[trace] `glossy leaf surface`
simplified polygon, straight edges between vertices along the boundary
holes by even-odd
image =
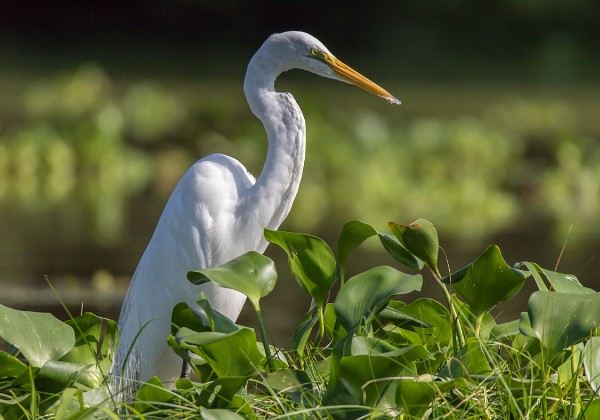
[[[363,318],[375,313],[383,307],[391,297],[400,294],[404,294],[420,290],[422,285],[422,277],[418,275],[412,275],[401,272],[391,267],[385,266],[380,266],[361,273],[349,279],[340,290],[336,298],[334,306],[337,317],[347,331],[352,331]]]
[[[211,281],[222,287],[236,290],[247,296],[249,300],[256,309],[259,305],[259,300],[263,297],[268,295],[273,289],[277,280],[277,275],[273,261],[269,258],[256,252],[251,251],[218,267],[188,272],[188,279],[195,284],[202,284]]]
[[[478,316],[488,311],[499,303],[508,300],[520,290],[526,278],[521,272],[510,267],[505,262],[499,249],[496,245],[492,245],[475,261],[458,271],[442,279],[446,283],[450,283],[456,291],[469,305],[474,314]]]

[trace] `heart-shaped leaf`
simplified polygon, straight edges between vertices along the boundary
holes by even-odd
[[[154,409],[158,403],[165,403],[175,398],[175,394],[165,388],[164,386],[157,377],[152,377],[148,382],[143,384],[136,395],[136,400],[134,406],[135,410],[141,413],[151,409]]]
[[[271,373],[266,376],[266,381],[273,390],[283,392],[297,402],[310,407],[316,399],[314,395],[313,383],[308,375],[305,371],[299,370],[282,369],[276,372]]]
[[[292,273],[302,288],[311,295],[319,307],[323,306],[331,288],[336,279],[336,263],[332,252],[328,245],[321,239],[317,237],[309,235],[265,229],[265,238],[270,242],[279,246],[287,253],[289,266]]]
[[[474,314],[478,316],[488,311],[496,305],[513,297],[521,288],[526,278],[521,271],[509,267],[504,260],[499,248],[493,244],[475,261],[462,269],[441,280],[446,283],[450,283],[456,291],[469,305]]]
[[[399,262],[409,267],[421,269],[424,264],[399,243],[395,237],[380,232],[370,225],[361,221],[356,220],[346,223],[343,227],[337,242],[337,255],[341,278],[345,277],[346,262],[349,254],[357,247],[367,239],[376,235],[379,237],[380,241],[388,253]]]
[[[414,331],[404,331],[396,329],[392,332],[405,336],[409,342],[419,342],[432,351],[438,351],[446,346],[451,342],[452,336],[452,321],[448,310],[441,303],[429,298],[420,298],[403,307],[398,308],[399,311],[424,322],[428,326],[411,328]],[[419,338],[413,340],[413,336]]]
[[[246,376],[255,372],[258,366],[262,364],[264,357],[258,348],[256,341],[256,335],[252,329],[242,327],[238,330],[230,333],[208,332],[198,332],[185,328],[180,328],[175,336],[169,337],[169,345],[174,348],[181,348],[189,350],[202,357],[212,368],[219,377],[234,376]]]
[[[5,352],[0,351],[0,378],[12,377],[16,377],[21,375],[27,370],[27,366],[19,360],[13,356]]]
[[[50,314],[16,310],[0,304],[0,337],[17,348],[33,367],[42,367],[48,360],[58,360],[73,348],[75,341],[75,335],[73,329]]]
[[[531,296],[528,303],[528,320],[521,316],[521,322],[519,326],[524,335],[532,334],[539,339],[543,347],[553,354],[557,354],[563,349],[584,339],[591,336],[592,331],[600,327],[600,293],[589,294],[536,291]],[[530,321],[530,326],[526,324]]]
[[[390,229],[407,250],[417,257],[425,262],[435,273],[439,273],[437,266],[439,247],[439,241],[437,231],[433,225],[428,221],[424,219],[419,219],[408,225],[400,225],[393,222],[387,223]]]
[[[398,405],[402,406],[406,413],[410,414],[410,418],[422,418],[429,407],[439,394],[443,394],[455,388],[467,388],[467,383],[465,379],[461,378],[441,381],[439,380],[434,381],[432,375],[423,375],[410,379],[404,379],[398,380],[396,392],[396,400]]]
[[[268,295],[273,289],[277,280],[277,275],[273,261],[269,258],[255,251],[251,251],[226,263],[218,267],[188,272],[188,279],[193,283],[199,285],[211,281],[220,286],[238,291],[246,295],[255,309],[258,310],[259,306],[259,302],[261,298]]]
[[[577,277],[571,274],[565,274],[545,269],[534,263],[524,262],[520,264],[528,268],[529,270],[534,276],[540,290],[549,290],[538,275],[542,274],[546,278],[550,285],[552,290],[557,292],[574,293],[581,293],[585,294],[594,293],[595,291],[582,285],[577,278]],[[541,280],[542,285],[539,284]]]
[[[422,285],[422,277],[418,275],[412,275],[401,272],[389,266],[380,266],[361,273],[348,280],[340,290],[334,304],[335,312],[343,327],[348,331],[352,331],[363,318],[373,315],[385,306],[388,300],[393,296],[420,290]]]
[[[459,352],[449,362],[441,371],[440,376],[445,377],[459,378],[462,377],[467,378],[474,375],[485,375],[491,373],[491,368],[483,350],[481,341],[476,337],[472,337],[466,340],[465,346],[461,348]]]

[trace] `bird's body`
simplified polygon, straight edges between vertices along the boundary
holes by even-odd
[[[236,291],[219,287],[211,283],[200,286],[191,284],[186,278],[187,271],[218,266],[251,250],[263,252],[268,244],[263,235],[264,228],[277,229],[289,212],[299,186],[305,157],[305,122],[302,112],[291,94],[278,92],[274,88],[275,80],[280,73],[293,68],[300,68],[325,76],[353,83],[398,104],[393,96],[336,60],[318,40],[303,32],[287,32],[270,36],[250,61],[244,84],[244,90],[252,112],[261,120],[266,130],[269,144],[266,162],[259,177],[256,181],[238,160],[219,154],[211,155],[195,163],[182,177],[168,201],[151,240],[136,270],[125,299],[119,321],[120,339],[111,371],[112,384],[116,393],[130,394],[139,384],[155,375],[167,385],[171,385],[180,377],[182,361],[168,346],[166,339],[171,331],[170,319],[173,307],[180,302],[185,302],[200,313],[196,300],[202,291],[214,309],[234,320],[238,317],[246,297]]]

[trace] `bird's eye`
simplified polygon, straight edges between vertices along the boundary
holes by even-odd
[[[311,48],[310,51],[311,55],[315,57],[319,56],[319,51],[315,48]]]

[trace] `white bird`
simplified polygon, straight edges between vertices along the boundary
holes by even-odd
[[[255,54],[249,63],[244,83],[244,91],[252,112],[263,123],[268,139],[268,151],[265,164],[257,181],[235,158],[220,154],[209,155],[193,164],[178,183],[167,203],[152,237],[135,272],[124,301],[119,320],[120,339],[110,374],[114,392],[131,396],[141,383],[156,375],[166,386],[172,386],[182,372],[182,360],[167,346],[167,338],[171,331],[170,319],[173,307],[181,301],[201,313],[196,301],[203,291],[213,308],[231,319],[236,321],[246,297],[237,291],[221,288],[211,283],[200,286],[191,284],[186,277],[187,271],[218,266],[249,251],[264,252],[267,243],[263,235],[264,228],[276,230],[288,214],[299,187],[305,156],[305,121],[300,108],[291,94],[276,91],[274,85],[276,78],[285,71],[298,68],[326,77],[353,84],[396,104],[400,103],[396,98],[334,57],[322,43],[310,35],[302,32],[286,32],[270,36]]]

